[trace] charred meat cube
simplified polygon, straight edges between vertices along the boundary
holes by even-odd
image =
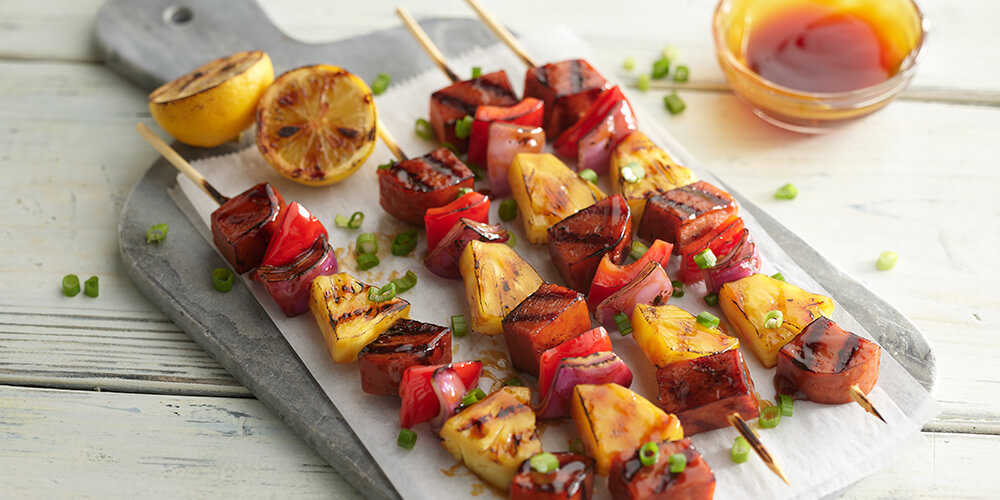
[[[211,228],[214,242],[219,251],[237,273],[242,273],[259,266],[263,258],[271,237],[277,228],[277,218],[280,211],[286,205],[279,191],[268,183],[260,183],[227,201],[211,214]]]
[[[629,206],[621,195],[612,195],[566,218],[548,229],[548,242],[550,255],[559,272],[572,289],[586,293],[589,289],[602,258],[606,253],[613,264],[621,264],[627,255],[632,243],[632,226]]]
[[[728,426],[727,416],[735,411],[747,420],[759,416],[759,407],[754,392],[754,387],[741,353],[737,348],[719,353],[675,362],[657,369],[656,376],[659,392],[657,404],[666,411],[674,414],[680,419],[686,436]]]
[[[510,489],[510,500],[589,500],[592,495],[594,476],[594,460],[589,457],[572,453],[554,453],[560,463],[558,469],[547,473],[541,473],[534,470],[530,464],[530,459],[522,463],[512,481]]]
[[[514,106],[503,106],[481,105],[476,110],[469,139],[468,162],[483,166],[486,162],[490,147],[489,132],[493,125],[503,123],[520,125],[527,129],[531,129],[543,126],[544,110],[544,104],[538,99],[527,97]]]
[[[737,205],[731,195],[704,181],[699,181],[666,192],[648,199],[638,230],[638,237],[650,241],[660,239],[674,244],[674,253],[679,253],[682,247],[705,234],[713,228],[730,217],[736,215]]]
[[[813,321],[797,336],[779,350],[775,386],[778,393],[826,404],[851,403],[850,387],[856,384],[867,395],[878,380],[881,347],[876,344],[851,332],[846,332],[834,322],[824,316]]]
[[[539,361],[543,352],[589,330],[591,326],[588,307],[582,295],[570,289],[549,283],[543,283],[537,290],[526,298],[502,320],[502,326],[513,366],[535,376],[539,375]]]
[[[391,327],[362,349],[358,356],[362,388],[366,393],[378,395],[398,395],[400,381],[407,368],[417,365],[426,365],[449,364],[452,360],[452,337],[450,328],[403,318],[393,323]]]
[[[471,220],[467,218],[460,218],[428,254],[424,262],[428,269],[438,276],[448,279],[461,279],[461,273],[459,267],[459,259],[466,245],[471,241],[493,242],[502,243],[509,239],[508,231],[498,224],[492,225]]]
[[[659,452],[657,462],[650,466],[643,466],[637,449],[632,455],[623,455],[614,460],[608,479],[608,487],[613,499],[618,500],[662,499],[707,500],[713,498],[715,483],[714,473],[688,438],[677,441],[657,443]],[[670,470],[670,457],[675,454],[683,454],[687,462],[683,472],[673,474]]]
[[[529,69],[525,77],[525,96],[541,99],[544,103],[546,132],[549,137],[556,137],[585,114],[601,91],[610,86],[601,74],[582,58],[552,63]]]
[[[467,116],[474,117],[478,106],[484,105],[505,106],[512,106],[520,102],[512,88],[505,72],[501,71],[485,74],[478,78],[459,82],[434,92],[430,98],[430,111],[429,118],[439,142],[452,144],[458,151],[463,153],[468,149],[469,137],[459,138],[455,131],[455,123]]]
[[[424,216],[427,209],[444,205],[456,199],[460,188],[473,188],[474,178],[472,171],[448,148],[440,148],[424,156],[403,161],[377,171],[379,179],[380,205],[390,214],[399,219],[414,225],[423,226]]]

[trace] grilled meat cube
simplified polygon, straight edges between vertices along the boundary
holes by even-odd
[[[548,229],[548,242],[550,255],[561,275],[572,289],[585,293],[589,290],[595,274],[603,256],[607,254],[613,264],[621,264],[627,255],[632,243],[632,226],[629,207],[624,198],[619,195],[612,195],[566,218]]]
[[[514,367],[535,376],[539,375],[539,361],[543,352],[589,330],[591,325],[589,314],[584,297],[575,291],[549,283],[544,283],[526,298],[502,320],[502,326],[511,360]]]
[[[456,83],[435,92],[431,95],[429,118],[439,142],[452,144],[461,154],[468,150],[469,138],[458,138],[455,132],[455,123],[468,115],[474,117],[479,105],[512,106],[520,102],[512,88],[505,72],[501,71],[485,74],[480,77]]]
[[[654,196],[647,201],[643,217],[638,227],[638,236],[648,241],[660,239],[674,244],[674,252],[678,254],[683,246],[700,237],[731,216],[736,215],[737,205],[734,199],[727,193],[704,181],[700,181],[665,192],[660,195]]]
[[[459,259],[459,267],[465,285],[466,295],[471,311],[469,324],[470,330],[489,335],[496,335],[503,332],[501,320],[542,284],[542,280],[535,270],[511,248],[503,243],[487,243],[473,240],[467,244]]]
[[[737,348],[726,351],[691,359],[677,361],[657,369],[656,378],[659,392],[657,404],[667,412],[675,414],[680,420],[686,435],[690,436],[698,433],[728,426],[727,416],[735,411],[747,420],[759,416],[759,407],[754,391],[754,387],[741,353]]]
[[[620,456],[615,460],[608,480],[608,488],[614,500],[709,500],[713,497],[715,486],[714,473],[688,438],[677,441],[657,443],[659,452],[657,462],[651,466],[643,466],[637,449],[631,454]],[[687,462],[684,471],[677,473],[670,472],[670,457],[675,454],[683,454]]]
[[[489,147],[486,160],[487,173],[490,180],[491,194],[495,199],[512,195],[509,178],[509,171],[516,155],[522,153],[541,153],[545,145],[546,137],[544,131],[541,127],[528,127],[520,125],[505,123],[494,123],[489,128],[488,135]]]
[[[268,183],[260,183],[225,202],[211,214],[211,229],[215,246],[237,273],[241,274],[260,265],[271,238],[277,228],[277,218],[281,209],[285,207],[285,202],[278,190]]]
[[[777,392],[825,404],[847,403],[852,401],[849,390],[851,386],[857,384],[863,393],[869,393],[878,380],[881,348],[876,344],[851,332],[846,332],[834,322],[823,316],[813,321],[796,337],[779,351],[775,384]]]
[[[424,262],[428,269],[438,276],[448,279],[461,279],[461,273],[459,267],[459,259],[467,244],[471,241],[476,241],[502,243],[507,241],[509,237],[508,231],[498,224],[492,225],[474,221],[467,218],[460,218],[428,254]]]
[[[490,146],[489,132],[493,125],[501,123],[520,125],[527,130],[542,127],[544,115],[543,103],[538,99],[527,97],[514,106],[500,106],[482,105],[477,108],[469,138],[468,161],[481,166],[486,164]]]
[[[699,323],[694,316],[674,305],[654,306],[639,304],[631,319],[634,339],[647,358],[654,366],[663,367],[680,360],[691,359],[735,349],[740,345],[739,340],[724,333],[717,327],[707,327]]]
[[[510,489],[510,500],[589,500],[592,496],[594,477],[594,459],[573,453],[563,452],[554,454],[559,462],[559,468],[549,473],[541,473],[534,470],[530,464],[530,459],[522,463],[512,481]]]
[[[626,137],[613,151],[610,163],[610,177],[613,190],[623,196],[628,202],[634,219],[640,222],[648,198],[691,183],[697,180],[691,170],[678,164],[662,149],[658,147],[641,131],[635,131]],[[636,182],[628,182],[623,178],[622,167],[636,162],[644,169],[644,176]]]
[[[508,173],[508,177],[513,196],[517,203],[528,241],[537,244],[547,243],[549,227],[571,215],[605,198],[604,193],[595,185],[583,179],[553,155],[521,153],[516,155]]]
[[[544,103],[546,132],[549,137],[556,137],[585,114],[601,91],[611,86],[585,59],[575,59],[552,63],[529,69],[525,77],[525,96],[541,99]]]
[[[472,171],[447,148],[439,148],[426,155],[397,163],[386,169],[377,169],[379,179],[380,205],[391,215],[408,223],[420,226],[424,225],[424,216],[427,209],[444,205],[456,199],[460,188],[473,188],[474,178]]]
[[[358,356],[362,390],[366,393],[380,395],[396,395],[399,391],[399,384],[406,369],[415,365],[431,365],[452,363],[452,339],[451,330],[445,327],[403,318],[396,321],[391,327],[362,349]]]

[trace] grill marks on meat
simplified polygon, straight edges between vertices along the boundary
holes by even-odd
[[[590,286],[602,257],[607,253],[612,263],[619,264],[623,261],[632,242],[632,230],[630,210],[624,198],[619,195],[613,195],[582,210],[549,228],[549,252],[557,268],[570,287],[577,291],[586,292]]]
[[[703,236],[728,218],[736,215],[738,208],[734,199],[727,193],[704,181],[700,181],[670,190],[660,195],[648,199],[638,233],[639,237],[648,240],[661,239],[674,244],[675,254],[683,246]]]

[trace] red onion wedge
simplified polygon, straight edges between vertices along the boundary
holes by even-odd
[[[637,304],[641,303],[657,306],[665,304],[672,294],[673,288],[669,277],[661,265],[655,261],[649,261],[632,281],[603,301],[597,307],[595,317],[606,328],[610,329],[617,328],[614,319],[615,314],[624,313],[630,318]]]
[[[709,292],[718,293],[723,284],[747,277],[759,272],[761,268],[761,260],[759,251],[749,234],[748,230],[744,229],[742,236],[739,242],[731,252],[717,261],[716,266],[703,270],[705,277],[706,287]]]
[[[308,302],[311,284],[314,278],[319,276],[335,274],[338,269],[337,260],[332,248],[328,245],[326,235],[320,235],[315,240],[310,248],[303,252],[291,262],[286,265],[278,266],[262,265],[256,270],[254,278],[259,279],[285,315],[291,317],[299,315],[309,310]]]
[[[478,222],[465,218],[460,218],[427,256],[424,261],[427,268],[436,275],[448,279],[461,279],[458,262],[461,254],[467,244],[474,240],[499,243],[506,242],[509,238],[508,231],[498,224],[492,225]]]
[[[450,365],[436,369],[431,378],[431,385],[440,405],[438,414],[431,419],[430,424],[435,431],[439,431],[447,419],[454,415],[455,411],[461,404],[461,400],[468,390],[458,373]]]
[[[616,383],[624,387],[630,387],[633,378],[633,374],[626,364],[613,352],[608,351],[595,353],[588,356],[565,358],[561,361],[545,398],[536,413],[539,418],[562,418],[570,416],[569,409],[574,386],[581,384],[597,384]]]

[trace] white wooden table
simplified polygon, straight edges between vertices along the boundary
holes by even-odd
[[[353,489],[132,286],[118,256],[116,225],[124,197],[156,156],[132,130],[137,120],[151,124],[144,94],[104,67],[93,45],[92,28],[100,0],[25,1],[0,1],[0,462],[0,497],[131,496],[144,493],[165,496],[361,497]],[[925,426],[926,446],[850,488],[849,497],[996,497],[1000,484],[996,459],[1000,445],[1000,380],[993,361],[1000,355],[1000,299],[988,285],[999,277],[1000,209],[995,201],[1000,188],[1000,106],[981,104],[1000,95],[1000,69],[990,48],[1000,46],[1000,4],[987,0],[923,0],[920,4],[934,27],[914,87],[925,97],[899,101],[874,116],[829,136],[809,137],[785,133],[761,122],[731,95],[722,91],[682,92],[689,109],[678,118],[662,113],[660,121],[708,167],[914,320],[933,342],[940,373],[935,395],[945,410]],[[629,55],[644,67],[667,43],[679,46],[696,82],[721,83],[710,36],[710,0],[630,3],[506,1],[486,4],[517,31],[563,22],[591,44],[603,65],[615,68]],[[392,1],[339,2],[267,0],[263,7],[291,37],[324,42],[396,25]],[[62,297],[59,282],[67,273],[101,277],[101,297]],[[415,16],[473,16],[461,0],[433,0],[407,5]],[[885,248],[897,251],[901,262],[892,272],[876,272],[873,261]],[[786,181],[798,185],[801,195],[793,202],[774,201],[772,192]],[[639,98],[638,106],[661,107],[662,92],[651,92]]]

